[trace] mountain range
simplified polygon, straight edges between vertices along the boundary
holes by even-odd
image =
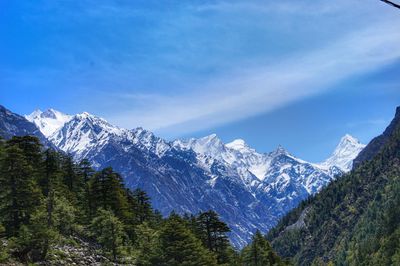
[[[383,134],[373,139],[355,159],[356,165],[352,171],[331,183],[318,194],[310,198],[291,211],[267,234],[274,248],[280,255],[289,259],[296,265],[400,265],[400,158],[400,107],[398,107],[394,118]]]
[[[96,169],[111,166],[123,175],[126,186],[133,188],[140,187],[148,193],[152,200],[153,206],[164,215],[168,215],[172,210],[181,213],[196,213],[202,210],[214,209],[232,229],[230,237],[233,244],[239,248],[247,244],[255,230],[266,232],[274,226],[282,216],[295,207],[303,200],[316,193],[337,177],[351,170],[353,161],[364,147],[358,140],[349,135],[344,136],[330,157],[322,163],[312,163],[299,159],[280,146],[274,151],[267,153],[260,153],[248,146],[244,140],[238,139],[226,144],[214,134],[198,139],[167,141],[140,127],[130,130],[117,127],[101,118],[85,112],[77,115],[67,115],[53,109],[43,112],[39,110],[23,117],[4,109],[0,117],[0,133],[6,138],[12,135],[31,134],[38,136],[58,149],[71,155],[77,161],[87,158]]]

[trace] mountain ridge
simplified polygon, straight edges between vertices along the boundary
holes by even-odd
[[[309,196],[314,194],[344,172],[340,167],[328,164],[309,163],[292,155],[281,146],[268,153],[260,153],[248,146],[244,140],[238,139],[226,144],[215,134],[196,139],[167,141],[140,127],[130,130],[120,128],[110,124],[106,120],[85,112],[71,117],[61,128],[53,133],[49,138],[59,149],[72,154],[77,161],[87,157],[96,168],[110,165],[122,173],[128,186],[141,188],[147,191],[154,201],[156,206],[165,216],[171,211],[195,213],[205,209],[213,209],[220,213],[222,218],[232,227],[232,238],[236,246],[242,246],[247,242],[253,230],[257,228],[265,232],[285,213]],[[347,156],[346,163],[353,158]],[[355,139],[347,135],[346,139]],[[36,124],[42,124],[39,120]]]
[[[47,147],[56,148],[54,145],[52,145],[36,126],[28,121],[25,117],[12,112],[4,107],[5,106],[0,105],[0,136],[6,139],[8,139],[14,136],[22,136],[29,135],[37,137],[41,142],[41,143]]]
[[[372,159],[377,153],[379,153],[381,148],[386,144],[393,133],[396,127],[400,122],[400,106],[396,108],[395,115],[393,119],[389,125],[382,134],[374,138],[368,143],[367,148],[360,152],[358,156],[354,159],[354,167],[358,167],[362,163]]]
[[[260,153],[246,144],[244,140],[236,140],[225,144],[214,134],[198,139],[167,141],[140,127],[130,130],[117,127],[98,117],[86,112],[71,116],[52,109],[47,112],[37,112],[26,117],[35,117],[34,124],[45,125],[59,125],[59,121],[50,121],[65,118],[62,126],[51,134],[48,139],[61,150],[72,155],[76,161],[86,158],[98,169],[111,166],[124,177],[127,186],[133,188],[140,187],[150,195],[155,207],[164,215],[168,215],[173,210],[179,213],[192,213],[212,209],[218,212],[223,220],[232,228],[231,240],[236,247],[242,247],[247,244],[256,229],[266,232],[288,211],[297,206],[298,203],[316,193],[343,172],[340,168],[333,166],[322,166],[299,159],[292,155],[281,146],[269,153]],[[42,113],[57,113],[62,115],[47,115],[41,116]],[[47,123],[41,123],[43,118]]]
[[[400,262],[398,237],[400,230],[400,214],[398,206],[400,199],[400,167],[399,163],[400,155],[400,130],[399,109],[398,107],[395,117],[384,132],[385,141],[371,141],[365,149],[372,149],[374,153],[371,158],[354,167],[352,171],[331,183],[319,193],[305,201],[282,218],[276,227],[269,231],[267,237],[271,242],[275,250],[282,256],[292,259],[295,265],[347,265],[396,265]]]

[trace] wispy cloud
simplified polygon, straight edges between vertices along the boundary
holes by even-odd
[[[393,23],[380,23],[358,32],[353,33],[330,45],[308,54],[285,59],[278,63],[255,69],[242,70],[220,79],[194,88],[187,92],[168,96],[160,95],[124,94],[117,97],[120,101],[128,100],[138,108],[117,114],[111,119],[125,126],[141,125],[147,128],[164,132],[190,132],[233,121],[263,112],[270,111],[289,103],[330,89],[332,85],[347,78],[380,68],[400,58],[400,51],[397,47],[400,40],[400,33]]]
[[[367,125],[368,126],[383,126],[388,125],[389,121],[388,121],[384,119],[373,119],[371,120],[359,121],[351,122],[347,123],[346,126],[347,127],[351,129],[352,128],[358,128],[358,127]]]
[[[284,13],[288,14],[322,15],[332,13],[339,10],[343,11],[347,7],[351,6],[348,1],[339,0],[337,1],[288,1],[223,1],[193,6],[196,10],[202,12],[206,11],[227,12],[253,12],[269,14],[280,14]]]
[[[10,36],[30,36],[29,41],[17,39],[4,44],[4,55],[0,67],[0,83],[12,90],[37,90],[33,95],[41,100],[47,92],[56,89],[63,93],[59,100],[63,105],[66,94],[75,100],[68,106],[74,111],[81,108],[98,114],[121,126],[128,127],[142,126],[169,135],[182,134],[242,119],[263,112],[271,111],[295,101],[329,90],[337,83],[351,77],[381,68],[399,58],[400,33],[396,27],[400,22],[398,11],[394,11],[375,0],[365,0],[361,6],[359,0],[318,1],[310,0],[259,1],[255,0],[215,1],[187,1],[173,0],[161,5],[158,1],[130,1],[122,3],[110,0],[61,1],[41,0],[40,5],[18,2],[15,9],[22,13],[19,27],[8,27],[4,33]],[[89,95],[90,101],[81,95]]]

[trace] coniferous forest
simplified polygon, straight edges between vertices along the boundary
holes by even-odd
[[[0,266],[307,266],[400,266],[400,0],[317,0],[273,1],[251,0],[192,0],[188,1],[110,0],[44,0],[32,1],[0,0],[0,203]]]
[[[372,159],[361,162],[353,171],[330,184],[314,197],[307,200],[283,218],[279,224],[269,232],[268,237],[276,251],[284,257],[289,257],[297,265],[392,265],[400,265],[400,108],[398,106],[396,116],[384,133],[375,139],[365,148],[365,153]]]
[[[166,219],[151,207],[151,199],[140,189],[132,191],[124,187],[122,177],[111,168],[95,171],[86,159],[76,164],[70,156],[43,147],[37,138],[29,136],[22,136],[0,141],[0,264],[11,265],[31,263],[50,265],[90,265],[94,264],[167,265],[287,265],[274,252],[265,237],[258,231],[253,238],[253,242],[241,251],[235,250],[230,244],[228,239],[229,227],[212,211],[203,212],[196,215],[179,215],[172,212]]]

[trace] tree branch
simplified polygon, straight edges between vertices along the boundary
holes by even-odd
[[[400,5],[395,3],[388,0],[379,0],[385,3],[393,6],[400,9]]]

